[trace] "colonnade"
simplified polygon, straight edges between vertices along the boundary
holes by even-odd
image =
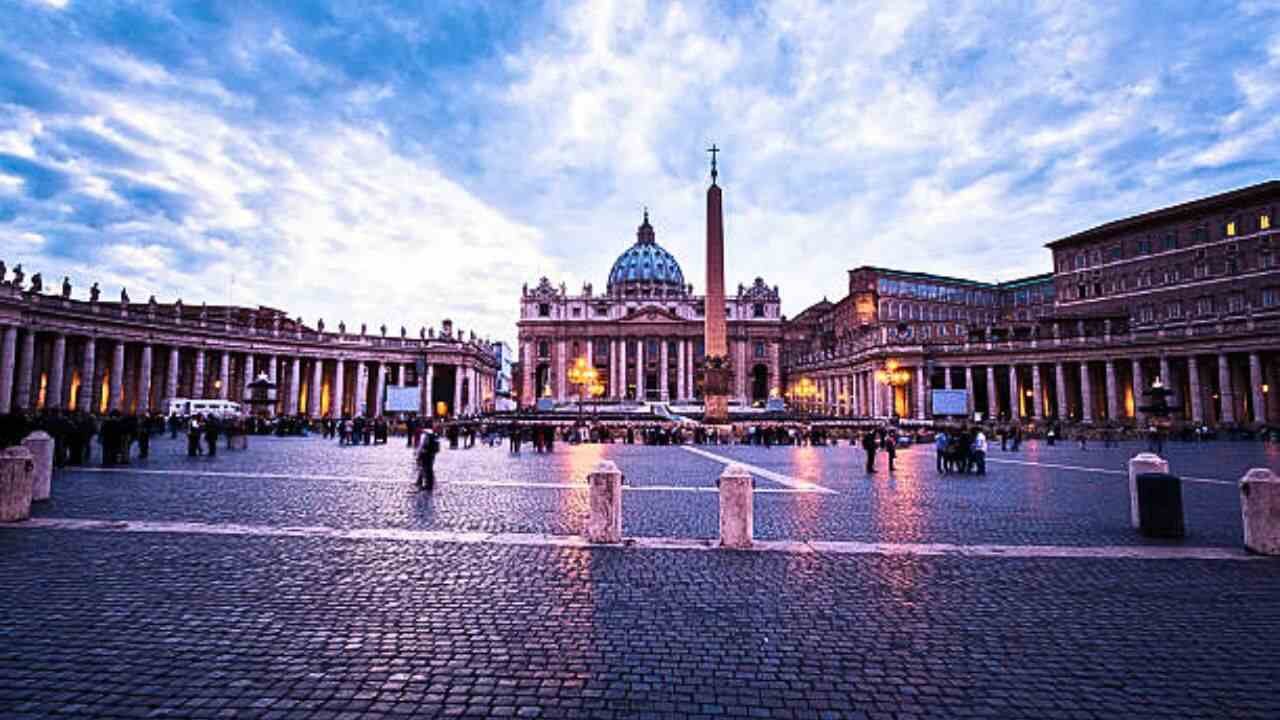
[[[1147,394],[1157,377],[1173,393],[1174,417],[1193,422],[1224,425],[1265,423],[1280,416],[1280,403],[1270,398],[1280,376],[1280,358],[1271,353],[1256,351],[1234,353],[1222,352],[1141,355],[1130,357],[1068,357],[1018,363],[920,363],[904,366],[897,380],[907,382],[893,387],[876,377],[880,366],[869,364],[845,371],[825,369],[811,373],[817,387],[816,398],[799,401],[817,411],[839,416],[933,418],[931,389],[968,389],[966,416],[1015,421],[1067,420],[1088,423],[1145,423],[1148,419],[1143,409],[1151,400]]]
[[[639,398],[665,402],[691,400],[701,396],[695,378],[703,359],[697,356],[694,338],[680,337],[633,337],[624,338],[592,337],[577,339],[532,340],[525,343],[526,386],[532,390],[538,379],[534,368],[544,368],[553,398],[562,403],[577,398],[578,388],[569,380],[569,370],[580,357],[587,357],[605,386],[604,398],[616,401]],[[758,364],[766,366],[770,384],[776,382],[778,350],[775,342],[769,342],[769,357],[752,359],[749,340],[730,341],[730,358],[733,375],[731,395],[744,402],[751,395],[752,367]],[[546,355],[532,356],[544,342],[548,344]],[[576,356],[573,350],[575,342],[578,350]]]
[[[0,333],[0,413],[33,410],[76,410],[84,412],[137,414],[162,411],[165,398],[244,400],[246,387],[262,372],[278,386],[275,413],[315,418],[383,414],[387,385],[407,386],[417,360],[348,358],[306,353],[165,344],[127,338],[35,331],[10,324]],[[418,380],[421,413],[443,401],[449,414],[475,414],[483,410],[484,398],[493,396],[493,376],[465,363],[427,363],[424,377]],[[453,377],[452,388],[435,389],[431,383],[443,373]]]

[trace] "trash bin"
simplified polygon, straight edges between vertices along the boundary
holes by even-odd
[[[1185,531],[1180,478],[1174,475],[1166,473],[1141,473],[1136,476],[1136,484],[1139,515],[1139,531],[1148,537],[1169,538],[1180,538],[1185,536]]]

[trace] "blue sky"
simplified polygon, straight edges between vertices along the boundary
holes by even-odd
[[[0,213],[0,258],[57,282],[69,274],[79,293],[97,280],[110,298],[125,284],[133,298],[265,304],[333,325],[435,325],[443,319],[495,338],[513,339],[520,285],[540,278],[602,287],[613,258],[633,241],[642,206],[649,206],[659,241],[675,254],[700,293],[708,142],[721,145],[729,287],[759,276],[779,286],[789,315],[824,296],[842,296],[848,267],[872,264],[997,280],[1050,270],[1044,242],[1124,215],[1280,176],[1280,2],[816,2],[421,2],[139,3],[0,0]]]

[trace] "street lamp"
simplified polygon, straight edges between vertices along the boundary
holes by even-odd
[[[877,382],[893,389],[894,398],[891,404],[893,414],[897,416],[896,397],[897,388],[907,385],[911,380],[911,374],[909,370],[900,367],[897,360],[887,360],[884,368],[875,371],[874,377]]]
[[[595,368],[589,365],[586,357],[579,357],[568,371],[568,378],[571,383],[578,385],[579,415],[579,422],[582,418],[583,408],[583,395],[591,391],[591,386],[598,384],[598,374]]]
[[[810,378],[806,377],[802,377],[791,390],[791,398],[800,400],[804,406],[808,409],[808,402],[817,396],[818,389],[816,383]]]

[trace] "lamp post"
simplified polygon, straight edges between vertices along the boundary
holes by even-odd
[[[897,360],[887,360],[884,368],[876,370],[874,376],[876,381],[891,388],[892,392],[891,403],[891,417],[897,417],[896,396],[897,388],[904,386],[911,381],[911,374],[909,370],[901,367]]]
[[[586,357],[579,357],[568,371],[568,378],[570,382],[578,385],[579,417],[579,422],[581,422],[583,411],[583,395],[592,391],[592,387],[598,383],[598,374],[595,368],[589,365]]]

